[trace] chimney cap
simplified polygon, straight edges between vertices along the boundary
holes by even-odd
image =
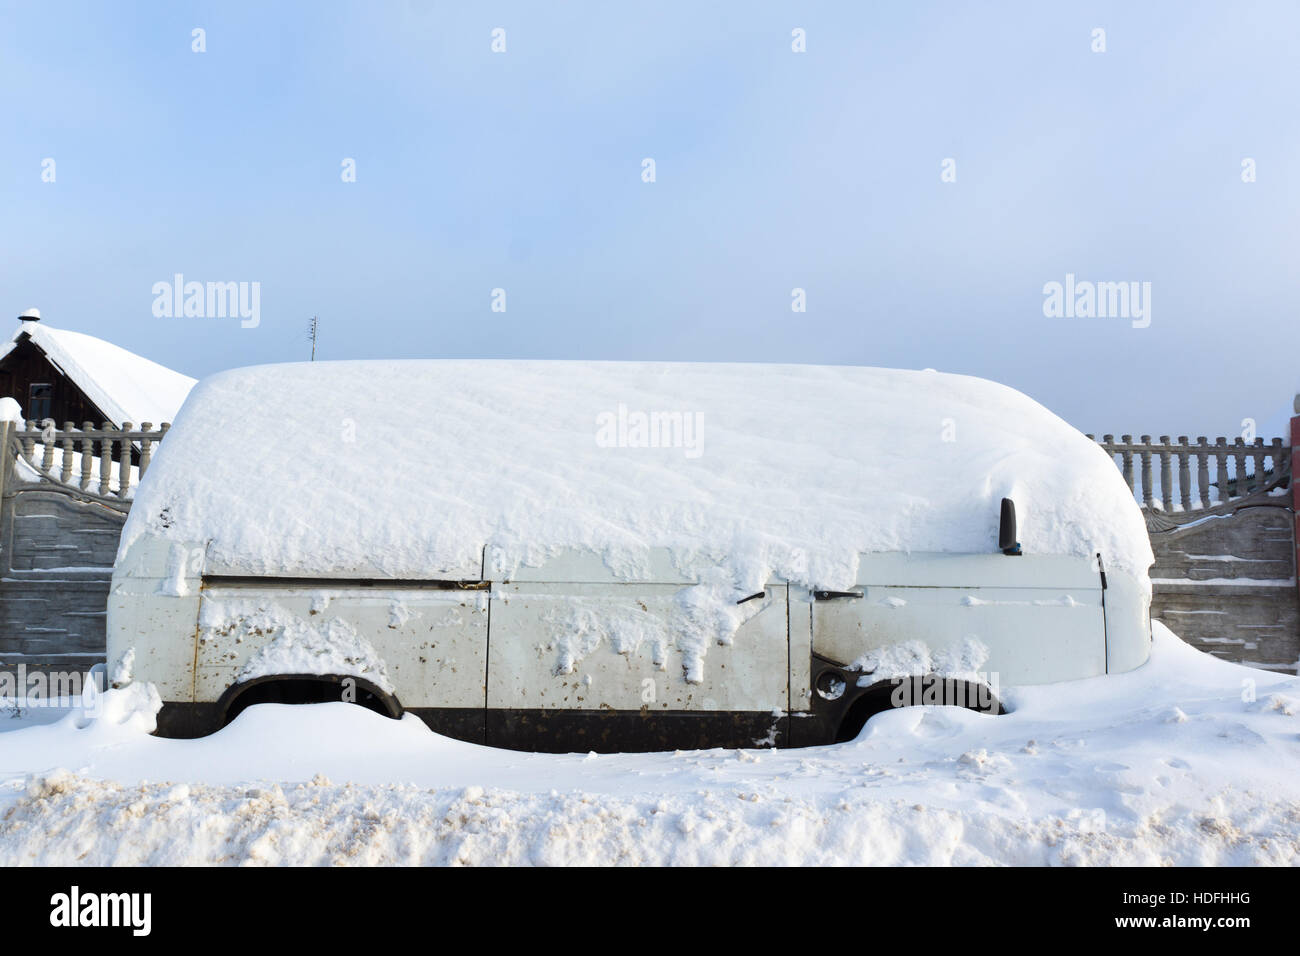
[[[41,317],[40,309],[34,308],[29,308],[19,315],[20,322],[33,322],[40,321]]]

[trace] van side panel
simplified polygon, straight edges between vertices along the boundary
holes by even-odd
[[[729,646],[710,641],[704,647],[701,680],[688,680],[678,624],[684,614],[678,605],[679,585],[631,583],[604,584],[511,582],[494,589],[491,605],[491,637],[487,704],[489,709],[665,711],[786,711],[789,700],[786,585],[771,586],[745,610],[753,615],[741,625]]]
[[[1100,591],[994,588],[966,589],[936,588],[890,588],[865,585],[862,599],[817,601],[813,609],[814,651],[829,660],[850,664],[875,651],[885,661],[906,664],[917,657],[905,648],[922,645],[931,661],[941,662],[922,669],[943,674],[979,672],[1000,685],[1032,684],[1094,676],[1106,673],[1105,636]],[[881,677],[902,676],[891,671]]]
[[[1148,660],[1151,646],[1151,632],[1148,595],[1132,576],[1122,571],[1108,571],[1105,598],[1105,612],[1107,631],[1107,672],[1112,673],[1123,673],[1134,669]]]
[[[793,714],[804,714],[811,711],[813,696],[811,660],[813,651],[812,607],[813,603],[812,592],[803,586],[789,585],[787,589],[788,625],[790,653],[789,663],[790,669],[789,679],[790,695],[789,711]]]
[[[692,656],[678,627],[683,619],[680,584],[509,582],[492,592],[486,735],[489,745],[544,752],[697,749],[715,747],[783,746],[788,738],[789,663],[786,585],[769,585],[761,597],[745,602],[747,618],[727,645],[710,640],[703,647],[702,672],[691,674],[687,666]]]
[[[199,545],[189,546],[149,536],[140,538],[117,562],[108,601],[106,634],[108,671],[111,679],[127,653],[133,651],[132,675],[154,683],[164,701],[189,702],[194,700],[194,656],[200,597],[203,548]]]
[[[970,677],[993,688],[1076,679],[1132,669],[1146,660],[1150,652],[1149,598],[1130,575],[1111,571],[1104,591],[1099,566],[1085,558],[1043,555],[885,553],[861,555],[855,584],[840,592],[817,592],[776,581],[734,605],[742,622],[732,638],[720,644],[715,631],[683,627],[693,616],[720,610],[689,589],[698,578],[659,550],[631,556],[615,571],[597,554],[557,554],[540,566],[516,568],[499,584],[480,578],[434,581],[225,577],[205,571],[204,550],[146,536],[137,541],[115,569],[109,609],[109,666],[135,648],[134,677],[154,682],[168,705],[159,721],[188,734],[212,731],[220,724],[223,696],[264,648],[277,652],[254,675],[350,674],[368,679],[441,734],[531,751],[636,750],[805,745],[832,742],[865,677],[884,680],[904,673]],[[856,675],[844,668],[864,660],[876,669]]]
[[[892,670],[909,666],[955,673],[980,672],[988,682],[1007,685],[1044,683],[1100,675],[1106,670],[1106,642],[1100,573],[1085,559],[1051,556],[957,555],[863,555],[857,585],[852,591],[813,600],[813,653],[846,666],[872,653]]]
[[[249,659],[273,642],[262,621],[299,621],[326,634],[332,624],[341,646],[358,659],[333,671],[373,679],[363,655],[353,655],[350,638],[353,633],[369,644],[391,683],[393,693],[404,707],[482,708],[485,691],[488,612],[486,592],[373,587],[292,587],[222,586],[209,584],[204,588],[196,676],[196,700],[216,701],[236,680]],[[286,662],[311,661],[312,647],[283,648]]]

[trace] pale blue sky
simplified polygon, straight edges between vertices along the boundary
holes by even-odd
[[[533,3],[75,4],[48,2],[0,4],[0,311],[39,306],[52,324],[96,334],[198,377],[231,366],[307,358],[306,320],[321,316],[320,357],[525,357],[826,362],[936,368],[991,377],[1024,390],[1085,430],[1235,434],[1243,417],[1271,419],[1300,383],[1296,302],[1300,263],[1300,3]],[[261,282],[262,326],[245,331],[234,319],[155,319],[150,287],[178,272],[193,280]],[[1070,272],[1085,280],[1152,282],[1152,322],[1044,318],[1042,286]],[[808,313],[791,313],[790,289],[807,289]],[[508,312],[489,311],[492,288],[507,289]],[[490,52],[492,28],[506,28],[507,53]],[[807,30],[807,53],[790,52],[792,28]],[[956,158],[957,183],[939,181],[943,158]],[[340,181],[343,157],[357,160],[357,183]],[[657,183],[641,182],[642,158],[657,160]],[[1242,158],[1256,159],[1258,182],[1241,182]],[[205,28],[207,53],[191,53],[192,28]],[[1090,52],[1094,27],[1106,29],[1106,53]],[[56,159],[57,182],[40,181],[44,158]]]

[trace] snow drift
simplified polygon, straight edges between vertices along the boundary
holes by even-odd
[[[954,708],[915,707],[876,716],[853,743],[794,751],[721,750],[623,755],[520,755],[437,737],[413,716],[396,722],[349,704],[254,706],[218,734],[198,740],[162,740],[148,736],[148,696],[134,688],[112,692],[100,718],[87,721],[75,712],[53,725],[35,726],[39,710],[0,719],[0,737],[0,865],[762,864],[1187,865],[1295,865],[1300,862],[1300,679],[1225,663],[1192,649],[1157,623],[1151,662],[1127,674],[1011,692],[1009,716],[989,717]]]

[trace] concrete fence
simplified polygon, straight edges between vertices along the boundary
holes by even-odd
[[[1104,435],[1099,444],[1109,453],[1141,505],[1154,553],[1152,615],[1192,644],[1213,655],[1276,670],[1296,672],[1300,665],[1300,600],[1296,576],[1296,490],[1292,482],[1293,442],[1282,439],[1230,440],[1162,436],[1158,439]]]
[[[113,562],[133,491],[169,426],[154,431],[147,422],[138,431],[130,425],[54,429],[52,422],[18,424],[0,422],[0,664],[10,669],[24,663],[30,669],[83,671],[104,657],[107,600]]]

